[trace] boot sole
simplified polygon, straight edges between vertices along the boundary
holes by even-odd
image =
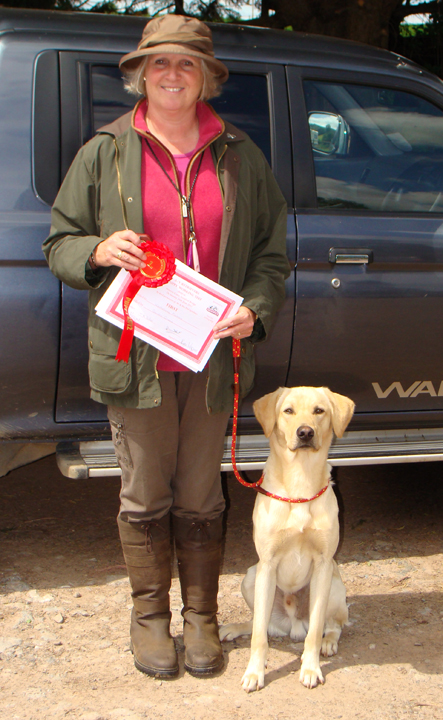
[[[175,667],[170,669],[160,668],[156,668],[144,665],[139,662],[134,654],[133,645],[131,640],[130,647],[131,653],[133,654],[134,662],[136,669],[143,673],[153,677],[160,677],[163,679],[171,679],[177,676],[179,672],[179,664]]]
[[[158,669],[142,665],[134,657],[134,664],[137,670],[147,675],[163,679],[171,679],[177,677],[179,671],[179,667],[172,669],[168,670],[162,669]]]
[[[214,675],[220,672],[224,667],[224,660],[221,660],[218,664],[207,668],[203,668],[191,666],[185,662],[184,666],[186,671],[190,674],[195,677],[201,677]]]

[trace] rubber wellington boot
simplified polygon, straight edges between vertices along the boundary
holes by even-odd
[[[221,558],[222,515],[215,519],[197,522],[173,516],[173,526],[182,596],[184,606],[182,612],[184,623],[183,635],[185,648],[185,669],[194,676],[210,675],[222,670],[224,663],[223,654],[219,638],[217,618],[217,599],[219,574]]]
[[[122,547],[132,589],[133,606],[130,631],[132,649],[135,667],[146,674],[163,678],[169,678],[177,675],[179,667],[174,643],[169,630],[171,614],[169,607],[169,592],[171,584],[171,559],[170,518],[169,514],[159,520],[144,522],[131,523],[117,519]]]

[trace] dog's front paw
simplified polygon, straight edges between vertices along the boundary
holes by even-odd
[[[310,689],[316,687],[318,683],[323,684],[325,683],[320,667],[314,669],[305,667],[304,663],[301,668],[299,678],[301,683],[306,687]]]
[[[246,671],[242,679],[242,686],[245,691],[249,693],[249,692],[262,689],[264,686],[264,669],[257,670],[254,665],[250,662]]]

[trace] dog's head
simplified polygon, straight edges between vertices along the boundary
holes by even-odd
[[[294,451],[301,449],[319,450],[326,439],[332,439],[332,429],[338,437],[342,437],[344,432],[352,417],[355,405],[351,399],[331,391],[324,387],[296,387],[292,388],[281,388],[257,400],[253,405],[255,414],[262,427],[267,438],[275,431],[289,450]]]

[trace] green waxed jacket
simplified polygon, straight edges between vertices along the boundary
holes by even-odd
[[[139,234],[144,232],[140,188],[141,166],[141,138],[131,126],[131,113],[102,130],[80,150],[66,176],[53,207],[51,232],[43,247],[50,269],[62,281],[73,288],[89,290],[89,371],[92,399],[106,404],[136,408],[157,407],[161,402],[161,390],[156,369],[158,350],[135,337],[129,363],[117,362],[115,358],[122,331],[96,315],[94,308],[120,269],[114,267],[91,270],[87,259],[100,241],[127,227]],[[240,375],[240,390],[243,397],[252,388],[254,374],[254,343],[265,339],[274,316],[284,299],[284,281],[290,272],[285,252],[286,230],[286,204],[269,167],[260,150],[246,135],[226,122],[223,133],[212,142],[211,149],[223,194],[224,207],[219,255],[219,283],[244,297],[244,304],[257,314],[253,335],[242,343],[242,359]],[[209,413],[232,410],[233,400],[232,340],[227,338],[220,341],[210,359],[206,401]]]

